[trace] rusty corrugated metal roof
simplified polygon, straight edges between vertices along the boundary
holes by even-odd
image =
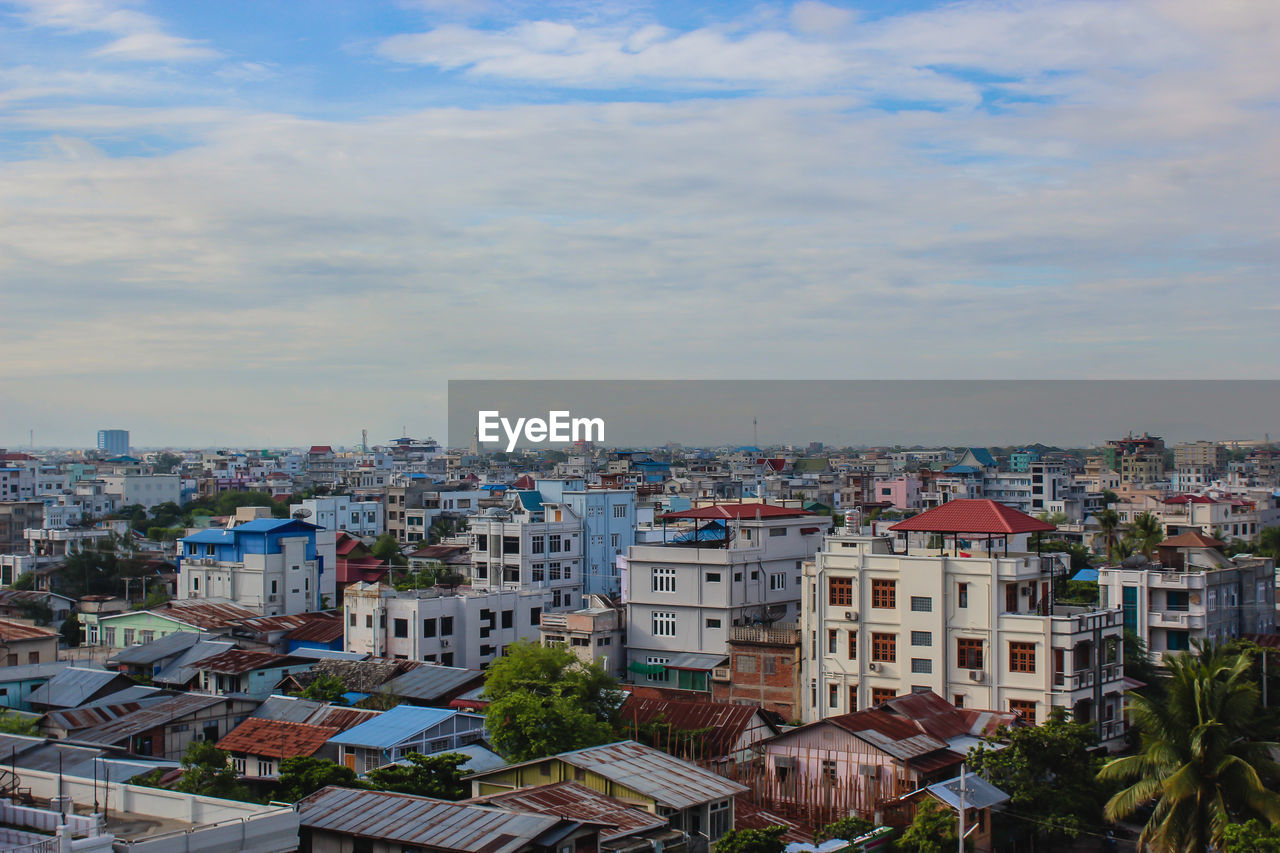
[[[632,806],[572,781],[564,781],[471,799],[465,802],[489,804],[511,809],[565,817],[581,821],[607,824],[611,829],[601,831],[601,841],[664,828],[668,825],[668,820]]]
[[[643,698],[632,694],[627,697],[621,708],[621,720],[628,725],[661,724],[679,732],[710,730],[699,737],[705,758],[718,758],[729,755],[759,713],[759,707],[754,705],[669,700],[658,698]],[[761,718],[774,734],[778,731]]]
[[[217,748],[238,753],[282,759],[297,757],[309,757],[319,750],[329,738],[338,733],[336,728],[250,717],[217,742]]]
[[[383,840],[457,853],[511,853],[531,846],[535,839],[552,829],[570,823],[558,817],[445,801],[397,793],[328,787],[299,801],[298,810],[302,826],[310,829]]]

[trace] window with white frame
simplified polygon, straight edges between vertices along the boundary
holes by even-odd
[[[731,800],[724,800],[710,804],[709,810],[709,835],[711,842],[715,841],[724,835],[731,829],[732,817]]]
[[[652,591],[657,592],[665,592],[674,593],[676,590],[676,570],[669,568],[654,568],[652,571]]]
[[[626,517],[626,504],[616,504],[613,508],[613,517],[620,519]]]
[[[660,672],[650,671],[646,676],[647,680],[653,682],[665,682],[669,680],[669,673],[664,669]],[[651,668],[663,666],[669,662],[670,657],[648,656],[646,662]]]
[[[772,573],[770,576],[770,590],[782,590],[786,588],[787,584],[787,577],[785,573]]]
[[[654,636],[673,637],[676,635],[676,616],[675,612],[669,611],[654,611],[652,614],[652,631]]]

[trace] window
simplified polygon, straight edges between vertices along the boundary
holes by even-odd
[[[437,634],[437,621],[433,618],[428,619],[424,619],[423,623],[422,636],[428,638],[435,637]]]
[[[721,582],[721,572],[709,572],[705,574],[705,580],[710,583],[717,583]]]
[[[1011,672],[1022,673],[1036,673],[1036,644],[1031,642],[1009,642],[1009,666]]]
[[[772,573],[770,576],[770,590],[784,590],[786,587],[786,577],[785,573]]]
[[[513,611],[509,610],[503,610],[501,617],[501,627],[505,629],[509,629],[513,627]]]
[[[769,533],[770,537],[775,537],[786,536],[789,532],[789,528],[783,527],[775,527],[770,529]]]
[[[1012,699],[1008,702],[1010,711],[1020,716],[1026,721],[1034,724],[1036,721],[1036,711],[1037,705],[1036,701]]]
[[[577,647],[585,647],[590,646],[590,639],[581,637],[570,637],[571,645]]]
[[[932,612],[932,597],[911,596],[911,610],[914,612]]]
[[[723,800],[710,805],[709,834],[711,841],[716,841],[730,830],[731,804],[730,800]]]
[[[663,665],[669,662],[669,657],[662,657],[648,656],[646,661],[650,668],[650,672],[646,676],[648,681],[655,682],[667,682],[669,679],[669,673]]]
[[[611,645],[612,637],[605,637],[597,638],[596,645],[598,647],[603,647]]]
[[[558,562],[552,562],[548,564],[548,576],[550,580],[559,580],[563,577],[568,578],[568,572],[562,572],[562,563]]]
[[[923,674],[928,674],[933,672],[932,659],[920,658],[913,658],[911,662],[911,669],[912,673]]]
[[[453,617],[440,617],[440,634],[443,636],[451,636],[453,633]]]
[[[890,609],[896,607],[896,582],[892,580],[880,579],[872,579],[872,596],[871,607],[876,608],[883,608]]]
[[[540,554],[544,553],[545,545],[544,540],[544,536],[540,535],[535,535],[531,537],[531,554]]]
[[[393,620],[394,637],[399,638],[408,638],[408,619],[397,618]]]
[[[617,504],[613,506],[613,517],[620,519],[626,517],[626,504]]]
[[[676,633],[676,613],[668,611],[655,611],[652,615],[652,631],[654,636],[660,636],[673,637]]]
[[[848,690],[848,713],[855,713],[858,709],[858,690],[856,685],[851,685]]]
[[[965,696],[962,694],[955,694],[953,698],[953,703],[955,707],[960,708],[964,708],[965,704]]]
[[[549,553],[558,553],[562,551],[562,545],[561,534],[550,534],[548,538],[549,540]]]
[[[911,631],[911,646],[926,647],[932,646],[932,633],[927,631]]]
[[[530,624],[534,626],[540,625],[541,609],[540,607],[535,607],[530,609]]]
[[[757,658],[752,655],[737,655],[735,658],[734,668],[739,672],[744,673],[755,673],[757,670]]]
[[[134,645],[135,629],[131,628],[123,628],[123,642],[125,646],[129,646]]]
[[[828,707],[833,710],[838,709],[839,691],[839,684],[829,684],[828,699]]]
[[[453,666],[454,659],[454,655],[451,651],[447,653],[441,653],[440,663],[445,666]]]
[[[275,775],[275,765],[274,761],[267,760],[259,758],[259,775],[264,777]]]
[[[838,647],[838,639],[839,631],[836,629],[828,629],[828,654],[836,654]]]
[[[531,580],[535,583],[540,583],[545,581],[545,564],[541,563],[534,563],[531,567]]]
[[[852,594],[852,578],[828,578],[829,602],[830,606],[852,606],[853,599]]]
[[[957,606],[960,608],[968,608],[968,583],[958,583]]]
[[[872,660],[879,662],[896,662],[896,635],[889,633],[872,633]]]
[[[366,614],[366,629],[372,629],[373,625],[373,618],[372,614]]]
[[[676,573],[675,569],[665,568],[654,568],[652,571],[652,591],[657,592],[667,592],[674,593],[676,590]]]
[[[705,624],[706,628],[711,629],[718,629],[722,627],[722,620],[718,618],[707,618]]]
[[[871,691],[871,700],[873,706],[892,699],[896,697],[896,692],[893,688],[873,687]]]
[[[957,638],[957,667],[964,669],[979,670],[983,668],[983,648],[981,639]]]
[[[610,535],[610,547],[617,549],[620,545],[620,534],[614,533]]]
[[[849,660],[857,660],[857,631],[851,630],[848,632],[847,655]]]

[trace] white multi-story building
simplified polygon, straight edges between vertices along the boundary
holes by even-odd
[[[335,606],[336,543],[334,533],[296,519],[260,518],[231,528],[205,530],[179,540],[179,579],[177,587],[178,599],[223,598],[266,616],[285,615],[327,609]]]
[[[1226,641],[1247,634],[1270,634],[1276,630],[1276,578],[1273,560],[1246,556],[1227,558],[1222,552],[1223,543],[1190,530],[1158,545],[1159,562],[1148,562],[1138,554],[1119,565],[1099,569],[1099,590],[1102,604],[1122,608],[1124,627],[1140,635],[1150,652],[1159,657],[1191,649],[1192,640]]]
[[[552,606],[552,592],[546,589],[481,590],[464,587],[452,591],[440,588],[399,592],[384,584],[354,583],[344,590],[345,648],[348,652],[367,653],[376,657],[415,660],[473,669],[485,666],[501,655],[506,646],[517,641],[538,641],[541,615]]]
[[[1066,555],[958,553],[896,553],[889,537],[839,534],[828,537],[822,551],[806,568],[802,628],[805,651],[806,722],[870,707],[893,696],[928,689],[962,706],[1015,711],[1042,722],[1054,706],[1068,709],[1077,720],[1095,724],[1104,742],[1121,735],[1122,622],[1119,608],[1052,605],[1053,578],[1066,576]],[[977,528],[965,536],[992,535],[982,515],[995,502],[970,500],[963,526]],[[930,527],[927,513],[912,520],[920,531]],[[1007,518],[1014,511],[1003,507],[994,511]],[[960,508],[950,504],[932,512],[936,513]]]
[[[549,593],[555,609],[576,609],[582,605],[583,585],[583,522],[565,502],[544,501],[539,491],[522,491],[509,495],[506,508],[490,508],[485,513],[471,517],[469,527],[472,587],[481,590],[544,590]]]
[[[623,578],[627,616],[629,668],[655,683],[669,683],[669,674],[659,670],[683,653],[712,658],[728,655],[728,634],[731,626],[798,621],[802,562],[813,557],[830,525],[830,519],[798,509],[760,503],[717,504],[666,516],[668,520],[690,520],[698,524],[694,531],[673,537],[667,544],[637,545],[628,550]]]
[[[385,509],[382,500],[361,501],[344,495],[306,499],[290,507],[291,513],[306,512],[306,520],[331,532],[344,531],[357,537],[381,535],[385,530]]]
[[[102,477],[104,491],[119,498],[120,506],[140,505],[148,509],[167,502],[182,504],[180,476],[171,474],[115,474]]]

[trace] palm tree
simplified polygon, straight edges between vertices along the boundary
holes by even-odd
[[[1128,529],[1128,534],[1138,549],[1149,559],[1157,544],[1165,538],[1160,520],[1152,512],[1144,512],[1134,517]]]
[[[1116,543],[1116,533],[1120,526],[1120,519],[1118,513],[1109,506],[1095,515],[1095,519],[1097,522],[1105,544],[1108,562],[1113,559],[1113,553]]]
[[[1258,686],[1250,681],[1251,655],[1229,654],[1209,644],[1197,644],[1196,651],[1166,658],[1165,665],[1170,673],[1163,694],[1154,698],[1130,692],[1128,712],[1142,739],[1138,754],[1111,760],[1099,773],[1099,781],[1129,783],[1106,803],[1105,814],[1109,820],[1125,819],[1149,803],[1155,807],[1139,839],[1139,848],[1157,851],[1203,851],[1221,848],[1226,825],[1256,817],[1272,823],[1280,821],[1280,795],[1273,790],[1280,779],[1280,766],[1271,755],[1280,745],[1252,739],[1259,729],[1261,713]]]

